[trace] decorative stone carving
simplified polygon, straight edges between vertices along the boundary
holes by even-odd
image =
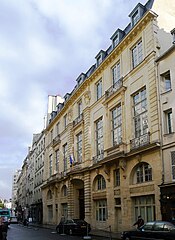
[[[85,103],[88,104],[89,104],[91,97],[91,92],[89,90],[85,92],[84,95]]]

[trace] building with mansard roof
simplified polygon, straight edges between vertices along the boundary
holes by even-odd
[[[107,50],[100,50],[95,57],[96,62],[89,69],[86,73],[81,73],[76,80],[77,84],[71,93],[65,94],[63,103],[59,103],[56,110],[52,113],[45,131],[45,140],[44,183],[42,187],[43,207],[43,222],[49,224],[57,224],[63,214],[65,218],[81,218],[91,223],[92,228],[109,230],[109,225],[114,232],[121,231],[131,226],[140,214],[146,222],[152,220],[162,218],[160,195],[160,186],[163,180],[163,169],[165,170],[161,152],[162,139],[161,120],[159,112],[159,81],[157,77],[157,67],[156,60],[160,62],[164,59],[157,60],[163,54],[172,46],[172,36],[170,32],[174,27],[175,13],[174,0],[150,0],[144,5],[138,3],[129,15],[130,22],[125,29],[117,29],[111,36],[111,44]],[[165,71],[162,65],[161,72]]]

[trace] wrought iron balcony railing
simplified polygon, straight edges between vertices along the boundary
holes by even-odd
[[[94,164],[100,161],[104,158],[104,152],[103,150],[100,154],[93,157],[93,164]]]
[[[75,126],[83,120],[83,113],[81,113],[73,122],[73,126]]]
[[[120,89],[123,85],[123,77],[121,77],[118,81],[111,86],[105,93],[105,98],[107,99],[108,98]]]
[[[55,145],[61,142],[60,137],[60,135],[57,135],[53,140],[53,145]]]
[[[148,133],[146,134],[145,134],[131,140],[131,149],[135,149],[149,144],[150,142],[150,134]]]

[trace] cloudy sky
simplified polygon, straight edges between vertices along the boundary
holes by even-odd
[[[16,169],[20,169],[27,154],[28,148],[32,142],[32,134],[41,132],[44,126],[44,116],[47,110],[47,101],[48,95],[57,95],[64,96],[66,92],[71,92],[76,83],[76,79],[81,72],[86,72],[95,62],[95,57],[101,49],[106,50],[111,43],[110,38],[117,28],[124,29],[130,20],[128,16],[138,2],[137,0],[0,0],[0,107],[1,111],[0,116],[0,198],[4,198],[8,199],[11,197],[12,181],[12,177]],[[141,3],[145,4],[147,0],[140,0]]]

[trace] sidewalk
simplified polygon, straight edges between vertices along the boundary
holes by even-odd
[[[121,239],[121,233],[119,232],[116,233],[102,230],[98,229],[91,229],[91,231],[89,235],[93,236],[106,237],[106,239],[113,239],[117,240]],[[32,226],[40,228],[45,228],[49,229],[56,230],[56,225],[46,224],[45,224],[29,223],[29,226]]]

